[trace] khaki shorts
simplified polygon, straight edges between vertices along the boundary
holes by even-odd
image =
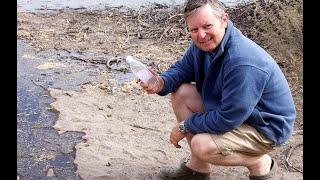
[[[216,144],[222,155],[229,155],[233,153],[234,152],[236,152],[249,155],[259,155],[266,154],[273,150],[272,143],[273,142],[269,140],[262,135],[254,128],[253,127],[246,124],[243,124],[238,128],[229,132],[222,134],[218,135],[214,134],[210,134],[213,140]]]

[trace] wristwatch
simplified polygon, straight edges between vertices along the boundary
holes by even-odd
[[[186,133],[187,131],[187,130],[185,126],[184,121],[182,121],[179,125],[179,131],[182,133]]]

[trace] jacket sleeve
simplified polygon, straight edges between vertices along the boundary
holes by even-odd
[[[194,53],[194,49],[193,45],[191,45],[182,58],[176,62],[167,70],[159,75],[163,78],[164,82],[164,87],[162,91],[158,93],[157,94],[161,96],[164,96],[172,92],[175,92],[179,86],[183,83],[187,83],[190,82],[195,81],[194,68],[195,58]]]
[[[240,65],[235,68],[233,68],[230,72],[226,72],[223,78],[222,92],[221,97],[218,108],[214,110],[203,113],[195,113],[189,118],[184,122],[189,132],[196,134],[197,133],[208,133],[219,134],[227,132],[232,130],[236,128],[242,124],[251,114],[254,108],[258,102],[262,95],[265,86],[269,77],[268,73],[262,70],[252,66],[246,65]]]

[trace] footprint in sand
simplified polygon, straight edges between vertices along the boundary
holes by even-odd
[[[153,154],[152,153],[152,158],[153,158],[158,162],[162,163],[163,164],[167,163],[168,159],[167,154],[162,150],[152,150]]]

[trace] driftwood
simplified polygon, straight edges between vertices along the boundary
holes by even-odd
[[[130,126],[137,128],[148,130],[160,132],[158,129],[151,128],[138,125],[134,124],[130,124]]]
[[[299,144],[294,146],[290,146],[288,152],[286,156],[286,160],[285,161],[287,165],[288,166],[296,171],[301,172],[299,173],[303,173],[303,171],[301,169],[296,167],[291,164],[289,160],[291,156],[293,151],[298,147],[303,145],[303,143],[301,143]]]

